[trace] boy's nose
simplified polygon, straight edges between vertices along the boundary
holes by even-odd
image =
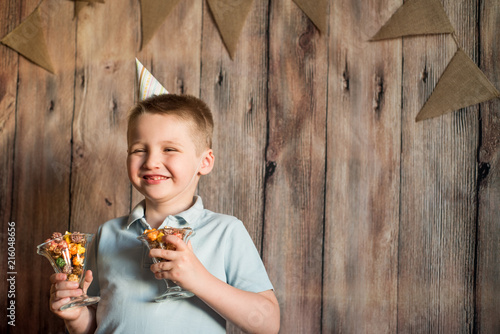
[[[146,156],[146,158],[144,162],[143,167],[147,169],[152,169],[159,168],[160,164],[161,166],[161,160],[157,153],[151,152]]]

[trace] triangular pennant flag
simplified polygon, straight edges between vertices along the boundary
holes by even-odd
[[[208,3],[213,16],[230,57],[232,60],[236,51],[236,47],[247,16],[252,6],[253,0],[241,0],[237,1],[231,0],[207,0]]]
[[[48,51],[44,34],[39,8],[37,8],[19,25],[1,40],[0,42],[8,46],[22,55],[34,63],[42,67],[52,73],[54,73],[53,66]]]
[[[157,80],[142,64],[136,57],[136,62],[137,74],[139,90],[139,99],[143,100],[154,95],[168,94],[168,92]]]
[[[491,99],[500,97],[500,93],[487,78],[484,74],[468,56],[463,51],[459,49],[455,54],[443,73],[431,95],[417,116],[415,121],[418,121],[442,115],[462,108],[486,101]]]
[[[144,48],[151,39],[175,6],[179,3],[180,0],[141,0],[141,10],[142,32],[142,36],[141,49]]]
[[[438,34],[453,33],[454,30],[440,0],[408,0],[396,11],[388,21],[377,33],[371,40],[374,41],[395,38],[405,36]]]
[[[320,32],[325,33],[327,29],[327,0],[293,0],[298,6],[309,18],[320,31]]]

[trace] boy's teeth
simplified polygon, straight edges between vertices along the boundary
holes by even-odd
[[[162,176],[147,176],[146,178],[153,180],[157,180],[166,179],[166,177]]]

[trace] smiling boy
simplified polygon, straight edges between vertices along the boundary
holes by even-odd
[[[145,197],[128,216],[113,219],[100,227],[89,254],[89,270],[85,275],[84,291],[90,286],[88,295],[101,295],[99,305],[59,311],[60,306],[70,297],[82,293],[75,283],[65,281],[65,274],[51,275],[51,310],[63,319],[70,333],[119,333],[225,333],[225,322],[230,321],[245,331],[255,333],[276,333],[279,329],[280,316],[278,303],[261,259],[242,222],[231,216],[214,213],[204,208],[201,198],[195,194],[200,177],[209,173],[214,165],[214,156],[211,146],[213,123],[211,112],[201,100],[191,96],[170,94],[152,97],[136,104],[130,111],[127,134],[128,148],[127,168],[130,182]],[[166,227],[192,227],[195,233],[188,244],[173,236],[165,236],[165,241],[176,245],[176,250],[153,249],[148,253],[137,238],[147,229]],[[169,279],[195,294],[193,298],[157,303],[151,302],[165,287],[162,279]],[[169,261],[153,264],[149,257],[160,257]]]
[[[183,109],[177,110],[171,110],[168,114],[145,112],[141,110],[139,114],[136,109],[132,114],[129,122],[128,139],[129,146],[127,163],[129,179],[135,188],[145,196],[147,211],[146,219],[152,227],[157,228],[167,216],[181,212],[189,208],[193,203],[193,198],[200,176],[208,174],[213,167],[214,158],[207,135],[202,132],[212,132],[211,118],[203,128],[205,122],[204,118],[198,119],[199,123],[182,119],[188,117]],[[162,106],[156,107],[152,105],[145,108],[172,108],[176,106]],[[165,95],[163,99],[173,100],[175,96]],[[206,141],[200,138],[207,137]]]

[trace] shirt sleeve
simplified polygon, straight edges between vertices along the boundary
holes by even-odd
[[[239,289],[256,293],[274,289],[271,283],[267,273],[265,267],[252,239],[241,221],[238,221],[230,224],[231,230],[225,241],[225,263],[227,283]]]

